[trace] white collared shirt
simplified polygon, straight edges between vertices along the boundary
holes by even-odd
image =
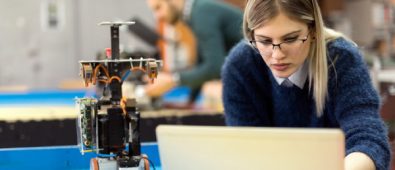
[[[299,67],[297,71],[287,78],[292,82],[292,83],[301,89],[303,89],[303,88],[308,76],[308,63],[306,60],[303,65]],[[282,78],[274,76],[275,79],[280,86],[286,78]]]

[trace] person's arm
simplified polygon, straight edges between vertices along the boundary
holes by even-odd
[[[256,111],[252,104],[251,98],[247,95],[247,91],[243,88],[245,88],[240,80],[242,79],[240,74],[234,73],[238,70],[230,66],[226,66],[228,67],[224,67],[222,80],[223,82],[223,99],[225,112],[226,124],[230,126],[257,126],[261,123],[258,118]]]
[[[217,22],[212,18],[206,18],[210,16],[208,16],[203,14],[195,19],[198,21],[194,21],[194,24],[200,24],[197,26],[195,26],[195,34],[198,41],[198,60],[196,65],[190,70],[184,71],[179,73],[180,79],[180,85],[188,86],[193,89],[201,86],[204,82],[215,78],[219,78],[221,67],[224,61],[226,55],[226,51],[224,43],[224,38],[221,33],[220,27],[218,21]]]
[[[345,164],[347,169],[373,169],[384,170],[388,169],[390,160],[390,152],[386,126],[384,124],[379,115],[379,108],[380,102],[379,97],[371,82],[368,71],[362,60],[357,48],[346,44],[339,45],[347,47],[342,47],[335,53],[339,55],[335,70],[336,68],[337,79],[328,80],[337,82],[336,93],[331,100],[334,100],[335,109],[334,111],[340,126],[344,132],[346,137],[346,155]]]
[[[223,95],[223,100],[225,112],[226,124],[230,126],[261,126],[265,125],[262,119],[262,115],[265,113],[258,113],[255,106],[255,103],[260,101],[255,101],[251,94],[256,88],[251,86],[252,82],[250,80],[253,78],[245,73],[249,71],[247,71],[247,67],[252,66],[244,63],[246,62],[240,62],[241,60],[245,61],[253,57],[249,55],[251,55],[241,42],[240,44],[233,49],[230,53],[223,67],[222,71]],[[259,106],[263,107],[264,103],[262,101]]]
[[[195,1],[192,11],[190,23],[196,37],[198,46],[198,64],[192,70],[183,72],[180,73],[180,85],[185,85],[194,89],[202,85],[205,81],[220,78],[220,73],[222,65],[223,64],[228,51],[234,45],[242,38],[241,24],[242,18],[242,13],[238,10],[228,5],[225,5],[220,2],[212,1]],[[232,34],[228,32],[232,30]]]

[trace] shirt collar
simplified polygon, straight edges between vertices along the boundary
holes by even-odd
[[[289,77],[288,78],[292,83],[301,89],[303,89],[305,83],[307,79],[308,73],[308,65],[306,60],[303,65],[298,68],[298,70]],[[286,78],[282,78],[274,76],[275,79],[280,86],[282,83]]]
[[[193,4],[195,0],[185,0],[185,2],[183,12],[183,18],[185,21],[189,21],[191,16]]]

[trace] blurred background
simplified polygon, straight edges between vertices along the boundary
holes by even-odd
[[[74,108],[74,97],[95,96],[95,88],[85,88],[82,80],[79,76],[80,68],[78,61],[96,59],[104,56],[104,49],[110,47],[109,28],[96,25],[103,21],[117,21],[136,20],[151,30],[139,31],[123,26],[120,31],[121,53],[127,58],[131,56],[144,56],[161,58],[159,49],[150,40],[151,34],[144,36],[145,33],[155,32],[159,27],[145,0],[14,0],[10,1],[0,0],[0,144],[0,148],[13,147],[67,145],[73,145],[77,144],[75,124],[76,112]],[[382,98],[383,103],[381,114],[390,127],[390,134],[391,140],[395,135],[395,9],[395,0],[319,0],[325,20],[326,25],[344,33],[359,45],[371,73],[372,79]],[[206,83],[198,96],[197,101],[192,107],[164,107],[169,104],[187,103],[189,88],[180,87],[165,94],[160,108],[142,110],[142,142],[156,141],[154,130],[158,124],[186,124],[209,125],[224,125],[223,111],[221,103],[221,85],[219,81]],[[241,10],[245,5],[245,0],[216,0],[225,2]]]
[[[74,0],[32,0],[27,2],[22,0],[7,1],[1,0],[0,45],[0,57],[2,61],[0,69],[0,89],[16,88],[25,89],[52,89],[62,87],[69,81],[79,79],[79,60],[93,59],[101,52],[110,45],[108,28],[96,26],[100,21],[113,21],[128,20],[135,18],[155,30],[155,20],[145,1],[127,0],[101,0],[97,1],[87,0],[82,1]],[[393,0],[319,0],[327,26],[334,28],[346,34],[361,46],[363,50],[387,58],[393,56],[394,42]],[[156,50],[126,29],[122,29],[121,34],[121,50],[130,53],[140,52],[150,54],[154,54]],[[224,0],[242,9],[244,4],[244,0]]]
[[[2,79],[0,85],[4,87],[14,86],[25,87],[31,89],[52,89],[57,88],[66,81],[79,78],[79,69],[78,60],[94,59],[98,53],[110,46],[109,31],[107,27],[99,27],[97,24],[103,21],[112,21],[129,20],[132,16],[141,18],[147,24],[153,26],[154,22],[153,16],[146,5],[145,1],[127,0],[102,0],[98,1],[88,0],[81,1],[77,0],[40,0],[26,1],[22,0],[10,1],[1,0],[0,11],[1,9],[0,38],[1,49],[0,55],[2,60],[8,62],[2,62],[0,69]],[[123,48],[129,51],[150,51],[149,47],[137,39],[125,29],[121,33]]]

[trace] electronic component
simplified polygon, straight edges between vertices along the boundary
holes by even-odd
[[[92,83],[93,71],[92,66],[88,64],[84,64],[83,66],[82,64],[81,71],[82,76],[81,74],[82,78],[83,77],[86,88],[90,82],[91,83]]]
[[[122,25],[130,25],[134,22],[104,22],[99,25],[111,25],[111,49],[106,49],[107,59],[103,60],[80,61],[81,67],[81,75],[86,86],[93,85],[100,81],[110,93],[109,98],[102,98],[98,99],[92,98],[84,98],[76,99],[76,104],[79,115],[77,121],[78,141],[82,154],[88,152],[96,152],[98,157],[91,160],[91,169],[133,169],[142,170],[149,169],[148,158],[141,155],[140,146],[139,124],[140,120],[140,114],[136,106],[136,99],[131,99],[123,98],[121,86],[127,75],[135,70],[140,70],[147,74],[151,81],[157,77],[159,68],[161,61],[150,58],[130,59],[119,59],[119,27]],[[121,76],[121,70],[129,70],[128,72]]]
[[[147,74],[149,78],[150,78],[152,83],[153,83],[154,79],[157,78],[158,72],[158,66],[156,62],[148,62],[147,65]]]
[[[80,114],[78,115],[77,122],[77,133],[79,137],[79,142],[78,142],[81,148],[81,151],[85,152],[86,151],[91,151],[94,149],[95,145],[95,139],[94,135],[96,135],[95,131],[94,133],[95,118],[97,115],[97,100],[93,98],[81,98],[76,101],[77,105],[76,107]]]

